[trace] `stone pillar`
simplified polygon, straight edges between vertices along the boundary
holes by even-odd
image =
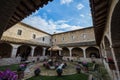
[[[18,45],[12,44],[13,49],[12,50],[11,57],[14,58],[16,57],[17,51],[17,50],[20,45]]]
[[[86,57],[86,49],[83,49],[83,53],[85,59]]]
[[[116,68],[117,80],[120,80],[120,74],[118,66],[117,61],[115,56],[114,47],[110,46],[111,49],[114,62]]]
[[[81,47],[83,51],[83,57],[86,58],[86,47]]]
[[[59,50],[59,54],[61,57],[61,50]]]
[[[31,57],[35,56],[34,55],[34,52],[35,46],[31,46],[32,50],[31,51]]]
[[[72,50],[71,52],[72,48],[70,48],[72,47],[68,48],[70,52],[69,55],[70,53],[70,61],[72,58]]]
[[[44,48],[43,46],[43,56],[45,56],[46,50],[45,46]]]

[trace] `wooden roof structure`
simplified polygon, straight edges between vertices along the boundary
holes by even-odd
[[[0,37],[2,33],[3,32],[15,24],[31,14],[33,12],[34,12],[40,8],[41,8],[45,5],[47,5],[49,1],[53,1],[51,0],[0,0],[0,20],[1,18],[0,23]]]
[[[111,2],[111,0],[90,0],[90,4],[92,15],[93,23],[95,34],[96,41],[97,45],[100,45],[101,40],[103,35],[107,20],[109,9],[110,6],[109,6]]]

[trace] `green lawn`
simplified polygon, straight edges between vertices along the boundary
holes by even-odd
[[[12,65],[0,66],[0,71],[5,71],[3,70],[9,69],[13,71],[16,71],[17,70],[19,65],[17,64],[12,64]]]
[[[88,75],[82,74],[83,73],[79,74],[67,75],[59,77],[60,76],[35,76],[28,79],[26,80],[88,80]]]

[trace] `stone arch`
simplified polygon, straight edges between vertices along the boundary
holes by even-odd
[[[37,46],[34,51],[34,56],[39,56],[37,55],[42,56],[43,54],[43,47],[39,46]]]
[[[47,47],[45,51],[45,56],[49,55],[50,57],[50,51],[48,49],[51,47]]]
[[[11,56],[12,51],[13,47],[8,43],[0,43],[0,56],[3,58],[10,58]]]
[[[26,45],[21,45],[20,47],[19,45],[16,56],[20,55],[22,59],[23,60],[27,60],[28,58],[31,54],[31,50],[32,48],[30,46]]]
[[[102,58],[106,56],[105,55],[104,49],[105,49],[102,41],[101,48],[100,50],[103,50],[101,51],[102,53],[102,57],[101,55]]]
[[[70,56],[70,54],[68,53],[70,53],[68,48],[67,47],[63,47],[61,52],[63,56]]]
[[[110,28],[111,35],[111,39],[112,45],[114,52],[114,53],[117,63],[119,69],[120,71],[120,0],[118,0],[118,2],[115,7],[112,15],[111,22],[111,30]]]
[[[106,54],[108,58],[112,58],[112,54],[110,46],[110,42],[108,38],[107,37],[106,35],[104,38],[104,43],[105,47],[104,45],[106,53]]]
[[[76,47],[72,49],[72,57],[83,57],[84,55],[83,54],[83,50],[81,48],[77,47]]]
[[[100,58],[99,49],[98,49],[95,47],[88,47],[86,50],[86,57],[89,58],[93,57],[98,58]]]

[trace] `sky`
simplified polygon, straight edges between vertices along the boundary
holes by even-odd
[[[23,20],[21,21],[32,26],[39,29],[51,34],[56,33],[66,32],[67,31],[79,29],[83,28],[90,27],[93,25],[92,22],[91,13],[90,9],[89,0],[52,0],[54,1],[50,2],[42,8],[39,8],[39,10],[37,10],[29,16],[27,17]]]

